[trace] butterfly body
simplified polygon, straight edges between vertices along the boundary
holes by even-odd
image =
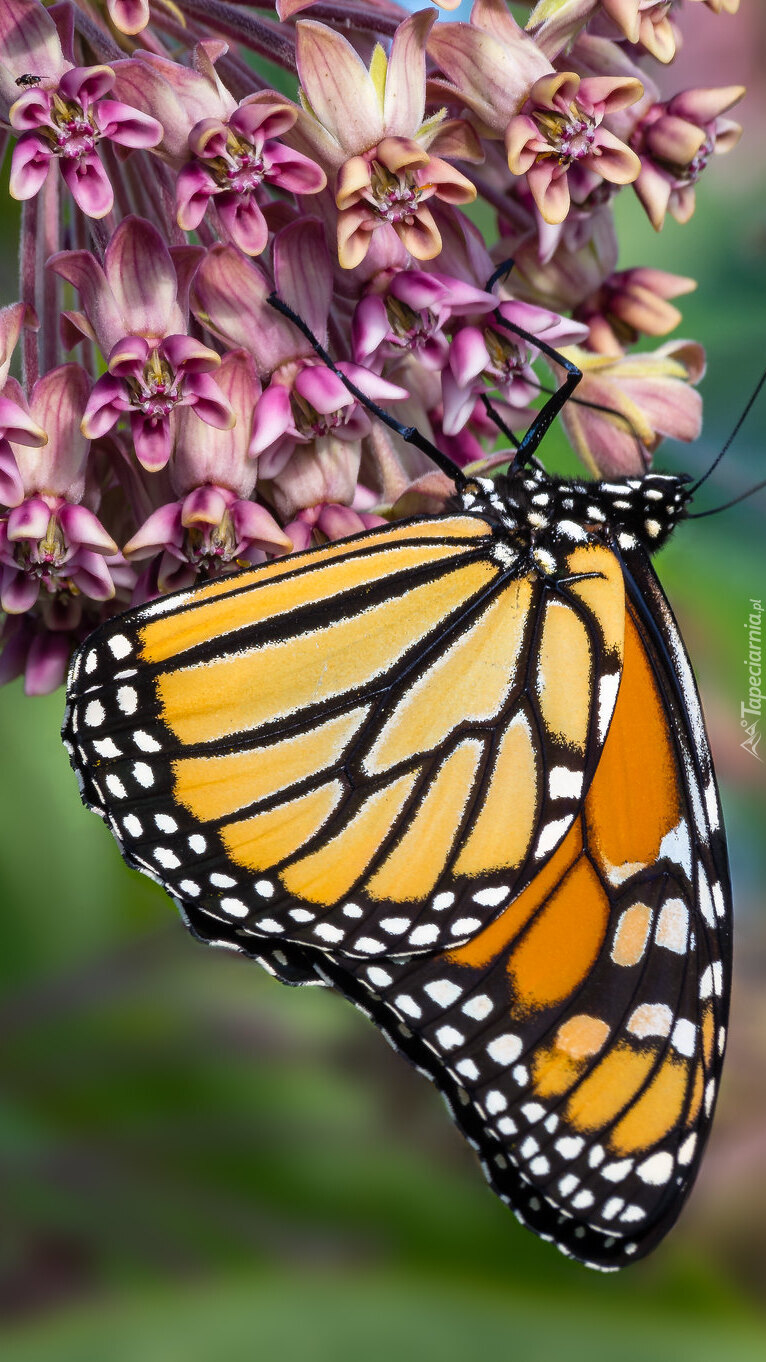
[[[730,891],[715,783],[692,671],[647,554],[664,543],[687,506],[686,480],[657,475],[597,484],[553,479],[535,464],[496,482],[468,481],[441,517],[403,522],[169,597],[110,622],[89,639],[73,661],[64,734],[86,803],[108,821],[127,861],[168,888],[197,937],[253,956],[285,982],[330,984],[353,1000],[444,1092],[459,1126],[478,1149],[490,1182],[523,1221],[593,1267],[616,1268],[649,1250],[673,1222],[693,1181],[711,1117],[725,1040]]]

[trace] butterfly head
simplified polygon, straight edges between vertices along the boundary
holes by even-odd
[[[476,479],[469,482],[459,495],[463,509],[476,511],[498,521],[518,547],[528,547],[534,552],[535,546],[549,538],[585,541],[591,535],[612,537],[622,551],[640,547],[651,554],[665,544],[679,521],[685,517],[691,494],[689,476],[648,473],[642,477],[593,482],[552,477],[538,463],[525,467],[513,468],[507,475],[496,480]]]

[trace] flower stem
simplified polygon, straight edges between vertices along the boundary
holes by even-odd
[[[279,34],[276,26],[242,13],[222,0],[184,0],[184,12],[202,20],[217,31],[236,38],[245,46],[265,57],[286,70],[296,71],[295,55],[293,44]]]
[[[40,196],[42,207],[42,230],[38,232],[38,247],[36,305],[41,324],[39,347],[43,373],[61,363],[60,326],[60,278],[45,270],[46,260],[60,249],[60,177],[56,174],[49,174],[42,189]]]
[[[19,276],[21,300],[35,309],[36,295],[35,285],[36,275],[38,216],[38,196],[22,201],[21,214]],[[22,370],[23,382],[29,391],[39,376],[39,359],[38,336],[31,328],[25,327],[22,332],[21,346]]]

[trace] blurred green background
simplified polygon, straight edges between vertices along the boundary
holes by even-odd
[[[730,1050],[717,1121],[699,1183],[677,1229],[651,1259],[614,1278],[587,1272],[522,1230],[488,1190],[470,1151],[453,1129],[437,1094],[345,1003],[318,990],[287,990],[244,961],[203,949],[185,934],[163,892],[124,868],[108,832],[82,808],[58,735],[63,697],[26,701],[17,683],[0,693],[0,903],[0,1346],[4,1362],[176,1362],[209,1358],[365,1359],[479,1357],[639,1362],[761,1361],[766,1354],[766,919],[763,903],[766,767],[740,748],[746,621],[750,598],[766,596],[765,491],[724,515],[684,526],[658,564],[698,673],[717,762],[731,846],[738,939]],[[686,6],[686,29],[697,34],[665,79],[666,89],[757,78],[745,115],[748,134],[738,150],[707,172],[692,222],[655,236],[628,190],[620,199],[621,265],[650,264],[698,277],[699,292],[682,300],[682,334],[703,341],[709,353],[705,434],[693,449],[663,448],[657,466],[702,472],[717,452],[766,362],[764,159],[764,17],[745,2],[741,16],[716,18],[700,4]],[[704,493],[703,505],[715,505],[763,478],[766,399]],[[10,210],[2,223],[0,278],[3,300],[14,298],[15,216]],[[546,451],[550,466],[566,464],[555,435]]]

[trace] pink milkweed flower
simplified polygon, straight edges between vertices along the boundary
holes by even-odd
[[[150,18],[150,11],[149,0],[106,0],[106,5],[110,20],[118,31],[130,36],[136,35],[146,27]]]
[[[704,375],[705,351],[696,343],[681,340],[667,343],[653,352],[624,356],[598,355],[574,348],[564,353],[584,371],[576,396],[591,406],[568,402],[562,413],[562,421],[576,452],[595,477],[641,476],[651,464],[653,454],[664,436],[686,442],[697,439],[701,430],[702,399],[694,387]]]
[[[383,226],[394,230],[414,258],[423,261],[437,256],[442,242],[427,201],[434,197],[455,205],[472,202],[477,191],[469,180],[435,152],[442,148],[449,157],[478,160],[483,158],[476,136],[462,120],[444,121],[444,111],[425,120],[425,43],[437,12],[427,9],[407,18],[397,28],[388,57],[378,43],[368,69],[347,39],[326,25],[302,20],[296,26],[296,55],[304,107],[298,129],[335,177],[338,260],[346,270],[359,265],[368,251],[371,235]]]
[[[258,91],[238,103],[215,70],[215,60],[227,50],[223,43],[208,39],[195,45],[192,68],[150,52],[140,51],[135,58],[115,64],[120,95],[160,118],[164,134],[156,153],[176,171],[176,219],[184,231],[196,230],[212,205],[224,239],[231,240],[248,255],[259,255],[267,245],[268,229],[260,203],[264,184],[298,195],[316,194],[326,186],[326,175],[313,160],[283,143],[283,138],[295,125],[299,111],[296,106],[274,91]]]
[[[455,436],[472,417],[477,399],[488,387],[500,393],[501,403],[493,403],[503,415],[508,411],[508,425],[514,425],[514,410],[527,409],[540,394],[540,386],[531,364],[537,355],[531,344],[489,319],[483,327],[467,325],[458,330],[450,345],[449,364],[442,372],[443,430],[447,436]],[[497,310],[507,321],[535,335],[556,348],[584,339],[588,327],[531,304],[515,300],[500,303]]]
[[[655,230],[661,230],[667,211],[680,223],[688,221],[694,213],[696,183],[713,154],[724,154],[735,146],[741,135],[741,125],[720,116],[740,101],[746,91],[742,85],[715,89],[692,89],[681,92],[665,103],[654,104],[635,129],[631,142],[641,159],[641,171],[633,186]]]
[[[0,504],[9,507],[17,506],[24,499],[24,483],[14,452],[13,445],[27,445],[38,448],[47,442],[47,434],[30,415],[25,403],[17,402],[10,394],[16,390],[14,386],[4,392],[15,347],[23,326],[37,326],[37,320],[32,309],[23,303],[15,303],[0,310]]]
[[[637,101],[643,93],[642,83],[633,77],[590,77],[583,80],[574,72],[557,72],[536,81],[520,115],[512,119],[506,130],[505,140],[509,167],[513,174],[524,175],[539,212],[546,223],[562,223],[570,209],[569,171],[575,167],[613,184],[624,185],[635,180],[641,169],[640,158],[603,124],[606,116]]]
[[[404,352],[413,354],[426,368],[441,371],[448,360],[449,339],[444,330],[451,318],[490,311],[498,304],[495,296],[447,274],[417,270],[400,270],[391,277],[374,282],[372,290],[357,305],[352,322],[352,342],[356,361],[365,365],[375,356],[381,364],[384,359]]]
[[[551,58],[558,56],[587,23],[589,33],[623,40],[642,47],[663,64],[671,61],[675,54],[678,35],[670,19],[671,0],[539,0],[527,23],[527,30],[532,32],[540,48]]]
[[[94,514],[82,503],[89,443],[82,435],[80,426],[89,388],[88,374],[77,364],[66,364],[48,372],[33,387],[29,401],[29,414],[48,437],[43,451],[16,443],[14,452],[23,482],[24,499],[0,521],[0,602],[6,614],[22,614],[34,608],[40,595],[74,597],[81,594],[95,601],[107,601],[114,595],[115,587],[106,559],[118,552],[117,545]],[[19,405],[25,405],[24,393],[12,379],[9,384]]]
[[[221,365],[218,354],[186,334],[188,277],[201,252],[184,247],[170,252],[156,228],[145,220],[131,216],[123,220],[110,240],[102,269],[90,251],[61,252],[49,259],[48,266],[75,286],[81,294],[85,312],[64,314],[73,328],[96,341],[107,361],[107,372],[94,385],[83,416],[83,433],[92,440],[108,432],[124,414],[129,416],[136,457],[147,471],[154,472],[165,467],[171,455],[176,410],[189,405],[200,420],[224,430],[234,425],[234,414],[210,373]]]
[[[294,551],[304,551],[314,544],[343,539],[386,523],[384,517],[373,513],[357,510],[349,506],[332,503],[321,503],[302,510],[285,528],[285,533],[290,535]]]
[[[279,475],[298,446],[312,445],[329,438],[334,446],[357,442],[370,431],[370,418],[339,377],[317,357],[309,341],[266,303],[272,287],[262,270],[229,247],[214,247],[201,263],[194,282],[193,303],[197,317],[227,344],[246,347],[253,356],[260,373],[271,375],[269,384],[255,405],[249,456],[259,459],[259,477],[272,479]],[[306,218],[281,230],[274,239],[274,277],[277,294],[301,316],[320,342],[326,343],[333,284],[330,259],[320,222]],[[406,390],[355,364],[342,360],[336,367],[374,401],[383,403],[405,399]],[[325,499],[341,501],[340,495]]]
[[[262,391],[252,359],[245,351],[229,351],[223,358],[217,381],[237,420],[233,428],[222,430],[198,423],[189,406],[178,412],[174,453],[169,469],[171,485],[180,498],[155,510],[124,547],[125,556],[132,561],[159,557],[155,574],[157,589],[163,592],[189,585],[200,575],[211,576],[261,561],[267,556],[291,551],[292,544],[266,508],[251,499],[256,483],[257,466],[248,455],[253,409]]]
[[[63,178],[81,211],[92,218],[102,218],[111,211],[115,197],[98,153],[98,145],[103,139],[131,149],[155,147],[162,139],[162,126],[156,119],[119,100],[108,97],[115,84],[115,72],[108,66],[77,67],[64,59],[53,21],[49,19],[50,28],[46,30],[48,56],[47,69],[32,72],[40,79],[13,101],[7,115],[12,128],[22,134],[13,150],[9,189],[15,199],[26,200],[37,194],[55,161],[59,164]],[[21,27],[30,22],[28,7],[17,0],[7,0],[0,12],[0,48],[6,27],[15,20]],[[29,53],[25,63],[35,66],[35,53]],[[33,17],[36,26],[42,22],[37,14]]]
[[[298,195],[314,194],[326,187],[326,174],[314,161],[277,140],[293,127],[299,114],[296,108],[274,96],[268,101],[256,94],[241,102],[227,118],[211,117],[198,121],[189,132],[188,145],[195,159],[180,170],[176,186],[177,221],[185,231],[194,230],[203,219],[209,203],[213,202],[225,235],[248,255],[259,255],[268,241],[268,227],[258,202],[259,187],[265,183]]]
[[[681,322],[681,313],[668,300],[692,292],[698,286],[694,279],[651,268],[636,268],[612,273],[600,287],[574,310],[574,316],[589,327],[588,348],[601,354],[619,356],[642,335],[662,336],[673,330]]]
[[[439,23],[430,34],[427,50],[448,80],[429,80],[429,90],[435,96],[442,95],[448,104],[458,102],[473,111],[483,134],[502,138],[509,121],[520,111],[534,84],[541,77],[552,72],[551,63],[535,41],[524,33],[509,12],[505,0],[474,0],[470,23]]]

